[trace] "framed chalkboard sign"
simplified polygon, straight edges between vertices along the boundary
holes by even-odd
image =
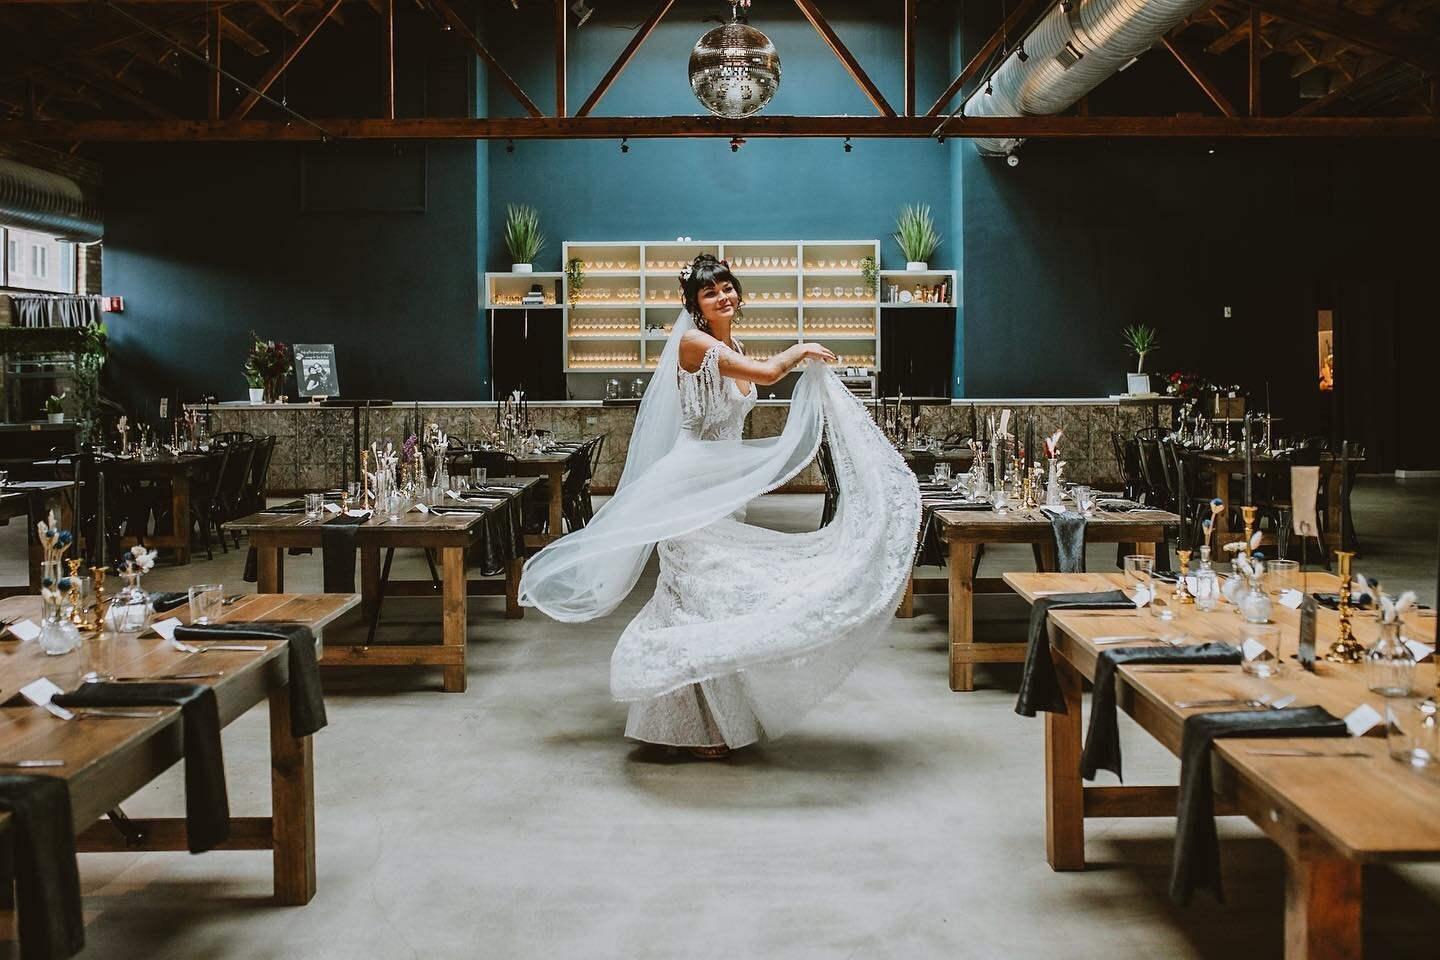
[[[339,389],[334,344],[295,344],[293,348],[298,397],[331,397],[339,395]]]

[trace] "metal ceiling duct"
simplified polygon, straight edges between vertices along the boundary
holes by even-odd
[[[1209,0],[1067,0],[1051,8],[991,76],[988,87],[981,87],[963,103],[964,116],[1010,117],[1055,115],[1066,109],[1141,54]],[[1011,153],[1021,141],[1013,138],[973,140],[981,154],[1000,155]]]
[[[74,180],[0,157],[0,225],[40,232],[59,239],[87,243],[99,241],[103,235],[103,222],[97,203]]]

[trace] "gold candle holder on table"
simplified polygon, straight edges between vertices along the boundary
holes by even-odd
[[[1252,557],[1252,549],[1250,543],[1253,533],[1258,509],[1254,506],[1241,506],[1245,530],[1244,535],[1244,553],[1247,558]]]
[[[1195,598],[1188,590],[1187,582],[1188,572],[1192,551],[1188,549],[1176,550],[1179,566],[1179,575],[1176,586],[1172,594],[1172,601],[1179,604],[1190,605],[1196,603]]]
[[[98,566],[90,568],[94,598],[91,622],[86,626],[90,629],[98,633],[104,629],[104,620],[108,599],[105,592],[105,585],[106,571],[104,567]]]
[[[66,561],[68,567],[70,584],[68,592],[72,610],[69,619],[72,624],[78,627],[84,627],[84,617],[81,609],[80,598],[80,585],[79,572],[81,565],[81,560],[72,558]]]
[[[1340,619],[1337,637],[1323,657],[1326,661],[1338,663],[1358,663],[1364,659],[1365,647],[1354,637],[1350,622],[1353,610],[1350,604],[1353,551],[1336,551],[1340,582],[1338,607]]]
[[[369,451],[361,449],[362,492],[361,507],[363,509],[369,501],[369,484],[368,457]]]

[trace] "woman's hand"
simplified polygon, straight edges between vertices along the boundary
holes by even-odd
[[[796,363],[813,358],[828,363],[836,361],[837,357],[832,351],[820,344],[811,342],[798,344],[799,351]]]

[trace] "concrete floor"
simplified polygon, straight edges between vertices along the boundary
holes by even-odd
[[[505,621],[499,600],[471,601],[469,692],[438,694],[438,674],[421,670],[326,676],[331,726],[316,737],[320,893],[307,908],[271,907],[268,854],[254,853],[82,855],[89,958],[541,958],[565,957],[806,958],[1261,958],[1281,955],[1282,860],[1247,822],[1221,821],[1227,903],[1174,908],[1165,896],[1174,826],[1170,820],[1091,821],[1086,873],[1053,874],[1044,861],[1040,723],[1013,714],[1016,667],[981,669],[977,692],[957,696],[946,689],[944,602],[921,597],[916,619],[895,622],[854,675],[792,735],[718,763],[678,762],[623,740],[624,707],[608,700],[608,659],[614,640],[650,593],[653,570],[621,609],[604,621],[564,627],[530,611],[522,622]],[[1361,569],[1435,600],[1437,483],[1367,482],[1357,493],[1357,523],[1369,554]],[[1372,958],[1432,957],[1440,870],[1428,866],[1376,869],[1367,888],[1367,953]],[[225,747],[233,812],[253,816],[268,811],[266,727],[259,709],[226,730]],[[1122,718],[1129,783],[1174,783],[1177,762]],[[162,566],[146,581],[155,590],[217,579],[239,590],[242,551],[179,569]],[[817,497],[768,497],[752,508],[751,521],[795,530],[818,521]],[[177,769],[125,805],[130,814],[178,813],[183,806]],[[386,605],[395,622],[381,636],[434,632],[438,603],[417,600]],[[0,529],[0,580],[18,580],[22,545],[15,525]],[[291,589],[318,588],[319,558],[294,558],[286,570]],[[984,574],[1029,566],[1028,550],[987,553]],[[423,574],[418,556],[397,559],[397,577]],[[1023,611],[999,602],[985,614],[1004,619]],[[1096,549],[1091,569],[1104,569],[1114,550]]]

